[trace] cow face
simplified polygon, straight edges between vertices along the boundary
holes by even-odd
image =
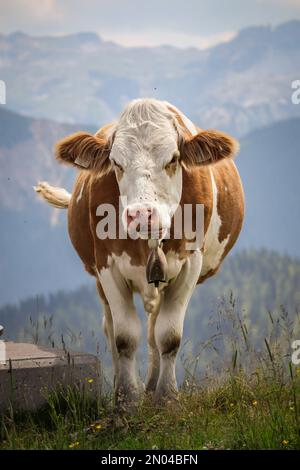
[[[123,206],[122,221],[130,236],[146,238],[163,238],[171,225],[171,220],[180,202],[182,191],[182,170],[188,171],[196,166],[210,164],[227,157],[233,157],[237,150],[237,142],[226,134],[216,131],[203,131],[192,133],[185,126],[177,111],[167,103],[155,100],[143,99],[131,102],[125,109],[116,125],[103,128],[94,136],[86,133],[77,133],[58,143],[56,153],[58,160],[103,174],[114,170],[117,179]]]
[[[123,211],[122,218],[124,226],[132,236],[138,235],[143,238],[163,238],[171,224],[172,217],[181,199],[182,187],[182,168],[179,162],[178,137],[172,121],[167,119],[162,119],[159,126],[153,122],[143,122],[135,126],[129,126],[121,119],[116,131],[110,155],[110,160],[114,169],[123,201]]]

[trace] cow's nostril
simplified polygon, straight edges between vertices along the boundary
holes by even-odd
[[[145,206],[147,207],[133,208],[128,208],[126,212],[127,219],[127,223],[129,224],[135,220],[142,224],[147,224],[152,223],[152,219],[155,218],[155,211],[153,207],[149,207]]]
[[[135,218],[135,213],[132,212],[128,210],[127,209],[126,214],[128,223],[131,223]]]

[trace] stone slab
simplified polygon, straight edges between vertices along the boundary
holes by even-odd
[[[52,390],[61,386],[76,385],[86,389],[89,394],[96,397],[100,391],[101,383],[101,376],[100,363],[97,357],[91,354],[47,348],[28,343],[5,342],[5,361],[0,362],[0,411],[7,409],[11,404],[15,410],[34,410],[42,406],[47,400],[47,394]]]

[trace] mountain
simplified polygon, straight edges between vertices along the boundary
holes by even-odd
[[[242,136],[254,129],[276,121],[300,115],[300,107],[291,103],[291,82],[300,77],[300,21],[291,21],[273,28],[269,26],[253,27],[242,30],[230,41],[205,50],[195,48],[179,49],[172,47],[124,47],[104,40],[96,34],[84,33],[55,37],[32,37],[20,32],[0,36],[0,78],[7,83],[7,104],[13,110],[39,118],[43,117],[65,122],[87,122],[99,126],[114,118],[128,100],[143,96],[151,96],[169,101],[178,106],[202,128],[219,128]]]
[[[65,212],[53,209],[38,199],[32,188],[38,180],[46,180],[55,185],[61,185],[71,191],[76,172],[72,169],[66,168],[56,163],[53,157],[52,148],[56,140],[76,130],[96,131],[90,126],[59,124],[49,120],[28,118],[0,107],[0,218],[1,222],[0,239],[1,252],[0,275],[0,305],[9,302],[15,302],[27,296],[51,292],[58,289],[72,289],[87,281],[88,277],[72,247],[68,238]],[[298,180],[300,172],[300,142],[299,138],[300,118],[295,118],[273,124],[267,127],[253,131],[240,140],[241,151],[237,158],[236,163],[241,174],[246,196],[246,220],[242,233],[234,250],[263,247],[300,257],[299,239],[300,235],[299,210],[300,204],[300,194]]]

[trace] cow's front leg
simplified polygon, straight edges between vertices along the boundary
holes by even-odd
[[[100,298],[101,298],[104,309],[103,326],[104,333],[107,339],[112,357],[113,368],[114,372],[114,385],[118,374],[118,363],[119,361],[118,354],[115,343],[114,335],[113,322],[111,310],[99,280],[97,280],[97,287]]]
[[[160,372],[155,397],[159,401],[166,399],[176,397],[178,391],[175,371],[177,352],[178,352],[182,336],[184,319],[187,306],[200,274],[202,263],[202,255],[200,251],[196,251],[188,257],[179,274],[175,280],[165,289],[160,311],[157,317],[155,327],[155,337],[160,355]]]
[[[148,313],[148,329],[147,333],[148,345],[148,371],[146,381],[146,391],[151,392],[155,392],[157,384],[159,375],[160,361],[159,351],[155,339],[155,325],[160,306],[159,301],[155,307],[155,309]]]
[[[140,324],[133,301],[133,295],[131,290],[115,264],[110,267],[102,269],[99,273],[99,279],[110,307],[113,323],[115,347],[118,355],[118,365],[115,371],[116,376],[115,385],[115,396],[118,405],[126,407],[137,402],[142,389],[136,373],[136,364],[135,357],[141,334],[141,328]]]

